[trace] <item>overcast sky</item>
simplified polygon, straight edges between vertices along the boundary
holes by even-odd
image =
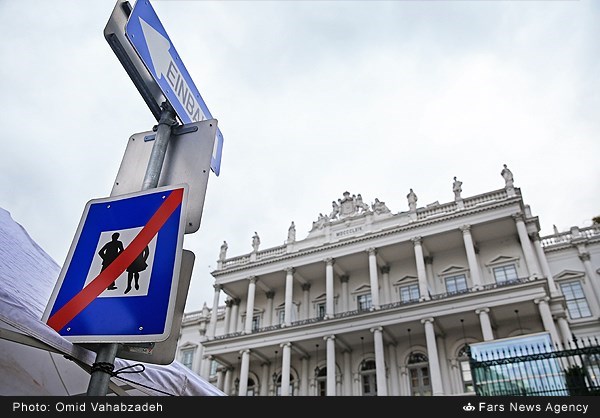
[[[408,210],[406,195],[412,187],[418,197],[418,206],[453,200],[452,183],[454,175],[463,182],[463,198],[504,187],[500,172],[506,163],[534,216],[539,216],[542,236],[552,234],[554,224],[560,230],[591,225],[591,218],[600,214],[600,1],[155,1],[151,2],[223,134],[224,144],[220,176],[210,175],[200,230],[185,236],[184,247],[197,255],[185,312],[213,306],[212,275],[223,239],[229,243],[228,257],[250,253],[252,235],[258,231],[263,249],[284,244],[291,220],[297,225],[297,239],[304,239],[320,212],[329,214],[332,202],[346,191],[361,195],[368,204],[379,198],[395,213]],[[1,97],[0,203],[61,266],[65,260],[87,201],[109,196],[130,135],[151,130],[156,121],[102,35],[116,1],[110,0],[80,1],[63,0],[0,0],[0,87]]]

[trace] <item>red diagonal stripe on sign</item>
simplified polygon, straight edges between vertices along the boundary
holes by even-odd
[[[148,222],[125,249],[118,256],[110,265],[90,282],[77,294],[50,317],[47,322],[48,325],[57,331],[59,331],[107,288],[109,284],[116,280],[128,267],[150,242],[171,215],[182,202],[183,196],[183,189],[174,189],[160,206]]]

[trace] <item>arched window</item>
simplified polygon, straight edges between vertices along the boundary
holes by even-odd
[[[360,372],[361,376],[362,390],[362,396],[377,396],[376,370],[375,360],[364,360],[361,364]]]
[[[412,352],[409,357],[407,368],[409,373],[411,392],[411,396],[432,396],[430,377],[428,363],[428,357],[422,353]]]
[[[256,386],[255,382],[252,378],[248,378],[247,385],[247,391],[246,396],[255,396],[256,392]]]

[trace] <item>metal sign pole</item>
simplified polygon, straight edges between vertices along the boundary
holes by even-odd
[[[169,102],[164,102],[161,106],[162,112],[158,123],[156,136],[142,185],[142,191],[154,188],[158,186],[160,176],[173,126],[177,124],[174,111]],[[119,347],[119,343],[108,343],[104,344],[99,344],[95,362],[92,366],[90,381],[87,392],[87,396],[106,396],[114,367],[114,362]]]

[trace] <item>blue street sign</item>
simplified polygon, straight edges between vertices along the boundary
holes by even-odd
[[[104,343],[113,342],[154,342],[166,340],[170,334],[178,286],[185,222],[188,186],[184,184],[151,189],[146,191],[89,201],[86,206],[68,255],[42,319],[62,336],[75,343],[92,342]]]
[[[137,0],[125,27],[125,33],[129,41],[175,111],[180,120],[185,124],[214,118],[210,112],[183,63],[157,15],[148,0]],[[219,176],[223,141],[222,132],[217,127],[217,134],[211,159],[211,168],[215,174]]]

